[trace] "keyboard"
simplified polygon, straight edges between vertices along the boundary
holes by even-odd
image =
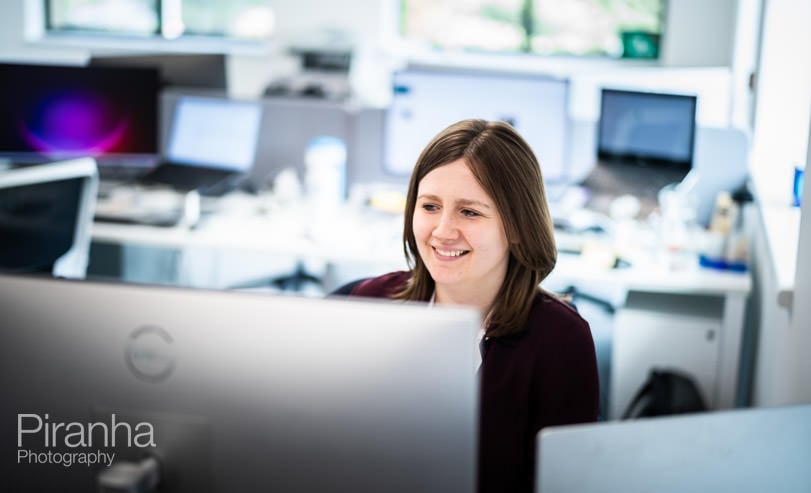
[[[169,190],[148,190],[131,187],[122,187],[113,190],[107,197],[99,197],[96,206],[94,216],[94,221],[130,224],[139,224],[157,226],[174,226],[182,220],[184,211],[184,200],[183,195]]]
[[[688,171],[669,167],[645,166],[633,163],[617,163],[598,163],[582,183],[583,187],[588,190],[590,197],[586,207],[597,211],[607,213],[613,200],[624,195],[631,195],[639,199],[643,215],[647,214],[658,206],[658,193],[666,185],[680,182]]]

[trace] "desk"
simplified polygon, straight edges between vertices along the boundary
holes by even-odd
[[[93,224],[93,242],[148,246],[182,251],[197,250],[238,253],[306,259],[313,258],[335,265],[350,263],[367,265],[370,274],[405,268],[401,240],[402,216],[383,212],[343,206],[330,211],[319,211],[299,205],[268,203],[265,199],[245,197],[240,207],[226,208],[207,219],[197,228],[177,227],[169,228],[101,223]],[[737,387],[741,340],[746,300],[751,289],[750,274],[714,271],[700,268],[694,258],[683,258],[675,263],[660,255],[645,255],[636,251],[631,267],[615,269],[594,266],[582,256],[574,254],[560,254],[556,268],[544,284],[552,290],[572,284],[582,290],[601,287],[611,293],[611,301],[617,308],[627,308],[626,302],[638,293],[643,293],[675,298],[688,296],[720,299],[721,312],[718,317],[717,354],[714,358],[716,380],[709,401],[717,408],[734,408]],[[218,281],[207,287],[224,288],[230,283]],[[254,272],[253,277],[260,277],[263,272]],[[561,244],[568,241],[561,236]],[[222,276],[212,276],[221,281]]]
[[[693,300],[697,298],[717,298],[721,301],[717,345],[713,358],[716,379],[712,385],[707,385],[710,395],[706,396],[711,406],[723,409],[735,407],[738,379],[742,335],[746,303],[751,287],[751,278],[748,273],[735,273],[710,270],[697,267],[683,271],[672,271],[660,266],[643,266],[620,269],[596,269],[572,255],[561,255],[555,270],[548,280],[558,285],[572,285],[584,288],[599,285],[616,295],[611,301],[621,312],[629,298],[639,293],[658,295],[662,300],[683,298]],[[624,395],[635,390],[641,376],[637,375],[629,388],[619,392]],[[621,342],[615,338],[613,348],[615,356]],[[616,384],[616,375],[612,373],[612,385]],[[615,335],[619,335],[619,327],[615,327]],[[616,361],[612,361],[612,368],[616,367]],[[657,344],[666,344],[664,339]]]
[[[194,229],[182,226],[166,227],[95,222],[92,228],[92,238],[94,242],[135,245],[179,250],[202,249],[257,253],[271,255],[319,258],[331,262],[365,262],[376,263],[403,262],[403,252],[400,244],[402,232],[402,219],[368,215],[362,216],[345,214],[340,210],[325,224],[307,224],[306,215],[285,211],[283,216],[218,216],[205,221],[201,227]],[[321,226],[321,232],[314,229]]]
[[[352,264],[369,265],[377,273],[406,267],[401,244],[402,226],[401,216],[393,214],[344,206],[327,211],[321,211],[301,205],[285,205],[253,197],[240,197],[237,205],[231,196],[218,213],[206,216],[194,230],[184,225],[169,227],[94,222],[92,229],[93,243],[99,243],[153,248],[173,251],[190,258],[196,256],[197,260],[179,261],[175,278],[184,286],[221,289],[241,283],[246,278],[235,278],[221,272],[201,273],[200,270],[218,270],[223,256],[243,256],[247,258],[294,258],[320,261],[330,265]],[[255,265],[248,278],[255,279],[266,274],[259,265]],[[187,271],[191,269],[197,270],[192,277]],[[204,255],[209,255],[209,262],[204,259]]]

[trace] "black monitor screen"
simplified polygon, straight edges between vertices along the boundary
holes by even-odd
[[[24,185],[0,190],[0,271],[12,272],[52,272],[55,262],[74,245],[78,209],[81,199],[82,178],[74,178],[57,181]]]
[[[0,157],[17,162],[39,162],[80,157],[95,157],[99,165],[146,166],[154,164],[158,151],[158,73],[156,69],[0,64]]]
[[[598,129],[598,156],[599,160],[633,161],[645,164],[666,164],[688,169],[692,166],[697,97],[689,95],[663,94],[607,89],[601,89],[601,111]]]

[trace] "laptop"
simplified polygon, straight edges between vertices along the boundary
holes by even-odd
[[[669,493],[694,492],[739,493],[774,491],[785,493],[811,492],[811,405],[743,409],[635,420],[597,423],[546,428],[539,433],[536,475],[536,491],[540,493],[574,492],[583,493],[618,491],[625,493]]]
[[[230,185],[246,175],[253,167],[262,117],[261,103],[194,96],[180,96],[176,102],[169,132],[164,161],[136,181],[145,184],[167,184],[179,191],[199,190],[203,193],[216,195],[228,191]]]
[[[620,196],[631,195],[640,200],[641,214],[646,215],[657,207],[658,192],[666,185],[681,182],[693,165],[697,97],[692,95],[656,93],[602,88],[601,93],[601,110],[597,132],[597,164],[581,184],[589,193],[588,208],[602,212],[608,212],[613,201]]]

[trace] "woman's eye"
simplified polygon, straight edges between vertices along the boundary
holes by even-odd
[[[433,212],[438,210],[438,206],[433,204],[423,204],[421,207],[425,210],[429,212]]]
[[[468,217],[475,217],[481,215],[477,212],[469,209],[463,209],[462,212],[462,214]]]

